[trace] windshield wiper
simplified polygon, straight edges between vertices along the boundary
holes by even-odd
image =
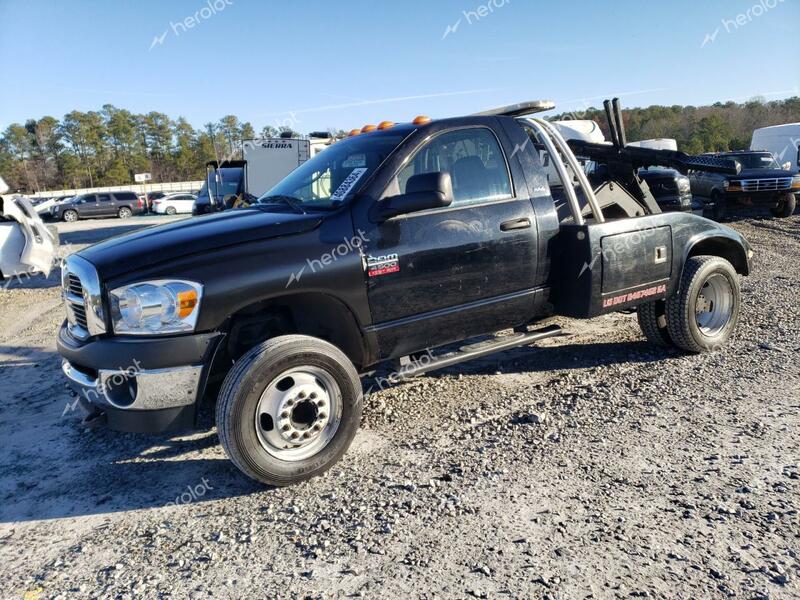
[[[274,195],[265,197],[259,200],[259,204],[273,204],[282,203],[287,205],[295,211],[306,215],[306,212],[301,201],[294,197],[286,195]]]

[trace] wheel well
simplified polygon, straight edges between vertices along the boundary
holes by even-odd
[[[718,256],[725,259],[732,264],[737,273],[744,275],[749,275],[749,268],[746,256],[745,251],[739,244],[732,240],[720,237],[715,237],[702,240],[690,248],[687,259],[695,256],[706,255]]]
[[[360,328],[353,314],[345,304],[329,295],[317,293],[302,293],[289,295],[254,303],[240,310],[229,318],[226,353],[231,362],[236,360],[251,348],[267,339],[280,335],[293,334],[304,334],[326,340],[336,346],[348,356],[357,369],[365,364],[365,347]]]

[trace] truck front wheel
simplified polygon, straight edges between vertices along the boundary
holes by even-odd
[[[727,200],[721,192],[715,190],[711,196],[712,201],[711,218],[715,221],[722,222],[727,213]]]
[[[347,356],[334,346],[320,339],[301,335],[287,335],[268,340],[251,349],[236,362],[224,381],[217,404],[216,417],[220,442],[233,463],[246,475],[262,483],[278,486],[285,486],[311,478],[326,471],[346,452],[358,428],[362,410],[362,388],[357,372]]]
[[[772,214],[777,217],[786,218],[792,216],[796,208],[797,199],[794,194],[788,193],[782,198],[776,206],[771,209]]]
[[[640,305],[637,309],[637,320],[642,331],[649,342],[656,345],[666,347],[671,347],[675,345],[670,336],[667,328],[666,315],[666,302],[663,300],[659,300]]]
[[[716,350],[730,338],[738,322],[741,302],[739,279],[734,267],[725,259],[715,256],[697,256],[688,259],[685,264],[678,291],[666,301],[666,319],[669,336],[678,347],[686,351],[697,353]]]

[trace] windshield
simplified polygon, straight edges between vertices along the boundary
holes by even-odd
[[[290,198],[305,209],[328,209],[340,205],[350,193],[374,171],[405,138],[408,132],[397,130],[369,134],[345,139],[334,144],[301,165],[261,197],[258,202],[262,204],[269,204],[281,197]]]
[[[781,168],[770,153],[754,153],[752,154],[743,154],[728,156],[732,159],[739,163],[742,169],[779,169]]]
[[[221,202],[225,197],[230,195],[237,196],[241,186],[243,171],[241,168],[222,168],[215,171],[209,171],[207,178],[200,191],[199,198],[208,198],[212,197]],[[217,180],[215,183],[215,172],[217,175]],[[211,195],[209,195],[209,186],[211,189]]]

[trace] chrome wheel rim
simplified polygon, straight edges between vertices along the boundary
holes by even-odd
[[[131,211],[127,209],[120,209],[119,214],[120,218],[127,218],[131,216]]]
[[[65,214],[64,219],[67,222],[73,222],[77,220],[77,216],[74,212],[70,211]]]
[[[264,450],[278,459],[293,462],[307,459],[317,454],[328,445],[335,435],[341,421],[342,406],[340,389],[333,377],[324,369],[313,366],[303,366],[285,371],[276,377],[267,385],[258,402],[254,423],[258,438]]]
[[[724,275],[718,273],[712,275],[705,281],[698,294],[695,306],[695,320],[700,331],[705,335],[711,337],[719,334],[729,322],[733,313],[734,296],[731,284]]]

